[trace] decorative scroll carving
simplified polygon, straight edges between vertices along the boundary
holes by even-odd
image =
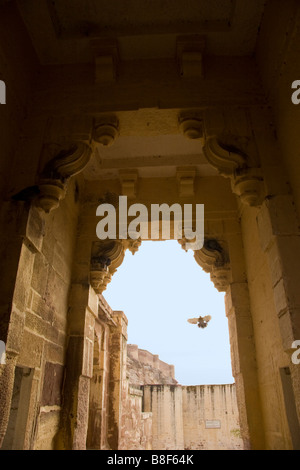
[[[63,148],[59,145],[48,145],[45,150],[48,153],[54,157],[46,164],[42,173],[42,177],[64,180],[81,172],[90,160],[92,150],[90,146],[83,142],[74,142],[67,148]]]
[[[229,177],[231,180],[231,185],[233,193],[239,196],[242,203],[252,206],[256,206],[260,204],[262,200],[263,186],[263,180],[260,168],[249,168],[247,165],[247,156],[240,150],[233,146],[221,144],[216,137],[207,139],[203,149],[204,154],[211,165],[218,170],[219,174],[225,177]]]
[[[249,140],[244,134],[239,137],[233,135],[229,128],[226,127],[226,121],[222,113],[215,112],[204,117],[198,112],[188,111],[180,114],[179,119],[179,127],[184,136],[194,139],[203,137],[204,143],[202,150],[208,162],[217,170],[219,174],[231,180],[231,185],[233,193],[239,196],[242,203],[252,206],[256,206],[260,205],[263,199],[263,180],[261,171],[253,161],[241,147],[245,148]],[[245,132],[249,132],[248,128]]]
[[[220,175],[227,177],[231,177],[238,168],[245,168],[247,164],[247,159],[245,154],[236,148],[232,146],[232,147],[220,143],[216,137],[211,137],[207,139],[203,148],[203,152],[207,159],[210,164],[215,168],[216,168]]]
[[[136,253],[141,245],[142,242],[140,238],[136,240],[129,239],[124,241],[125,249],[128,249],[132,254],[133,255]]]
[[[206,239],[203,248],[194,252],[194,257],[196,261],[202,268],[205,272],[210,273],[211,280],[218,291],[222,292],[226,290],[230,282],[230,277],[231,273],[230,269],[228,256],[217,240],[213,239]]]
[[[111,280],[112,276],[123,261],[125,254],[125,250],[122,241],[116,240],[108,240],[110,239],[97,242],[93,244],[91,261],[90,280],[92,286],[97,293],[100,294],[106,289],[107,285]]]
[[[104,240],[93,243],[91,260],[90,271],[90,282],[92,286],[97,294],[102,294],[105,290],[107,286],[111,281],[113,275],[124,260],[125,252],[127,249],[134,255],[138,250],[141,243],[140,239],[135,240],[127,239],[125,240]]]
[[[95,79],[96,83],[101,84],[105,84],[117,81],[118,72],[119,56],[118,45],[116,40],[111,38],[97,38],[90,41],[92,49],[94,53],[95,61]]]
[[[38,183],[39,193],[36,203],[37,207],[48,213],[58,207],[60,200],[64,198],[66,190],[66,183],[69,178],[81,172],[86,166],[90,159],[92,151],[91,146],[84,142],[74,142],[67,147],[67,148],[57,144],[49,144],[44,147],[44,152],[47,156],[47,163],[44,168]]]

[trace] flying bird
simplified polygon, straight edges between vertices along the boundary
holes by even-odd
[[[188,319],[188,322],[192,324],[197,324],[199,328],[206,328],[208,324],[208,323],[211,319],[211,317],[212,316],[208,315],[203,317],[201,316],[197,317],[199,318],[194,318]]]

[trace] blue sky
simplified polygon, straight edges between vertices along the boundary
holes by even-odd
[[[135,256],[128,251],[122,264],[114,275],[103,295],[113,310],[123,310],[128,319],[128,343],[136,344],[141,348],[159,355],[160,359],[175,366],[175,377],[181,385],[219,384],[233,383],[230,355],[228,324],[225,314],[224,295],[216,290],[210,280],[209,275],[203,271],[194,259],[192,250],[185,252],[176,240],[160,242],[144,241]],[[201,329],[187,322],[188,318],[209,315],[213,316],[206,329]]]

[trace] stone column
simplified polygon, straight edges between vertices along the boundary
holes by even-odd
[[[69,334],[66,361],[66,373],[64,391],[64,403],[62,413],[62,421],[61,429],[57,436],[55,448],[60,449],[65,449],[82,450],[86,449],[86,442],[88,425],[89,405],[90,380],[93,374],[94,325],[96,317],[98,313],[98,297],[90,286],[82,284],[73,284],[70,295],[69,328]]]
[[[258,384],[253,329],[250,306],[248,287],[247,282],[235,282],[230,285],[225,297],[226,314],[228,319],[229,328],[233,376],[235,380],[242,438],[243,438],[245,449],[258,450],[264,449],[264,432],[262,418]]]
[[[284,165],[284,156],[276,138],[276,131],[270,109],[259,109],[253,108],[251,112],[251,119],[254,139],[260,155],[261,163],[265,184],[265,192],[266,196],[257,217],[258,231],[262,250],[267,254],[270,270],[270,274],[274,295],[274,299],[282,341],[283,349],[290,356],[294,350],[292,346],[293,340],[300,340],[300,297],[299,284],[300,262],[300,223],[296,210],[291,189]],[[293,386],[299,422],[300,422],[300,374],[299,365],[295,365],[290,362],[290,366]]]
[[[128,322],[126,317],[123,312],[115,311],[113,314],[113,318],[117,325],[110,328],[109,350],[110,348],[110,368],[109,391],[109,405],[108,428],[108,441],[109,447],[113,450],[117,450],[119,446],[121,428],[122,408],[122,395],[123,384],[126,380],[127,343],[127,326]]]
[[[299,283],[300,261],[300,225],[297,218],[292,196],[288,194],[275,196],[265,200],[257,217],[258,227],[262,249],[267,254],[270,270],[275,304],[284,351],[291,356],[295,349],[293,349],[293,342],[300,339],[300,296]],[[299,366],[291,364],[291,372],[298,417],[300,423],[300,373]]]
[[[19,201],[3,203],[1,210],[2,227],[7,227],[7,232],[2,233],[1,240],[2,252],[2,269],[5,274],[0,289],[2,302],[1,307],[0,338],[6,345],[6,365],[0,365],[0,448],[4,438],[9,418],[14,381],[15,368],[17,364],[21,348],[25,321],[26,309],[30,300],[30,287],[33,270],[35,253],[40,249],[43,237],[43,221],[37,210],[27,203]]]
[[[242,437],[246,449],[264,449],[263,426],[259,395],[257,374],[256,355],[248,286],[246,278],[243,250],[239,222],[234,220],[224,222],[226,234],[220,235],[224,240],[218,240],[206,237],[203,249],[195,252],[195,259],[205,272],[209,272],[211,279],[218,291],[225,292],[225,302],[226,314],[228,318],[233,375],[235,379]],[[224,238],[228,239],[227,243]]]

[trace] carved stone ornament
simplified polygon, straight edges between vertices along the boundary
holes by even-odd
[[[235,171],[239,168],[245,168],[247,164],[246,161],[246,155],[238,149],[232,146],[221,144],[219,140],[215,137],[209,137],[206,141],[203,148],[203,152],[208,161],[219,173],[221,175],[225,177],[232,177]]]
[[[61,200],[65,197],[66,189],[66,185],[59,180],[49,179],[50,180],[44,179],[39,184],[39,191],[40,193],[38,197],[36,202],[36,206],[41,209],[47,214],[58,207]]]
[[[108,116],[97,120],[95,123],[93,137],[94,141],[103,145],[104,146],[111,146],[119,134],[119,126],[117,118],[114,116]]]
[[[139,238],[135,240],[132,239],[124,240],[124,244],[126,250],[127,248],[132,254],[133,255],[136,253],[141,245],[142,242],[140,238]]]
[[[69,145],[68,147],[55,144],[50,144],[44,147],[44,152],[46,155],[48,161],[43,170],[38,183],[39,192],[40,192],[35,205],[47,213],[57,208],[61,199],[65,198],[66,188],[66,183],[69,178],[81,172],[86,166],[90,159],[92,151],[91,147],[85,142],[76,142]]]
[[[96,293],[101,294],[106,288],[109,282],[111,282],[112,276],[109,270],[109,267],[111,263],[111,259],[101,256],[103,257],[96,257],[92,258],[91,262],[90,277],[90,282]]]
[[[111,280],[113,275],[117,270],[123,261],[125,254],[125,249],[122,241],[116,240],[108,240],[93,243],[91,262],[90,275],[90,282],[92,286],[97,294],[102,294]]]
[[[229,264],[229,260],[227,255],[225,251],[217,241],[213,239],[206,239],[203,248],[200,250],[195,251],[194,256],[195,260],[202,268],[205,272],[210,273],[210,277],[215,287],[219,292],[225,292],[230,282],[230,278],[231,272]]]
[[[263,178],[260,168],[252,168],[247,166],[247,156],[240,150],[233,146],[222,144],[220,142],[216,137],[211,137],[207,139],[203,148],[203,152],[210,164],[223,176],[231,179],[231,187],[234,194],[238,195],[242,203],[251,206],[257,206],[261,204],[263,197]]]
[[[201,139],[203,136],[203,122],[201,117],[196,115],[190,115],[186,113],[182,113],[179,117],[179,128],[181,132],[186,138],[191,139]]]
[[[263,184],[263,180],[260,168],[248,168],[246,169],[238,170],[234,175],[231,182],[232,191],[239,196],[242,202],[250,206],[257,206],[262,203]]]

